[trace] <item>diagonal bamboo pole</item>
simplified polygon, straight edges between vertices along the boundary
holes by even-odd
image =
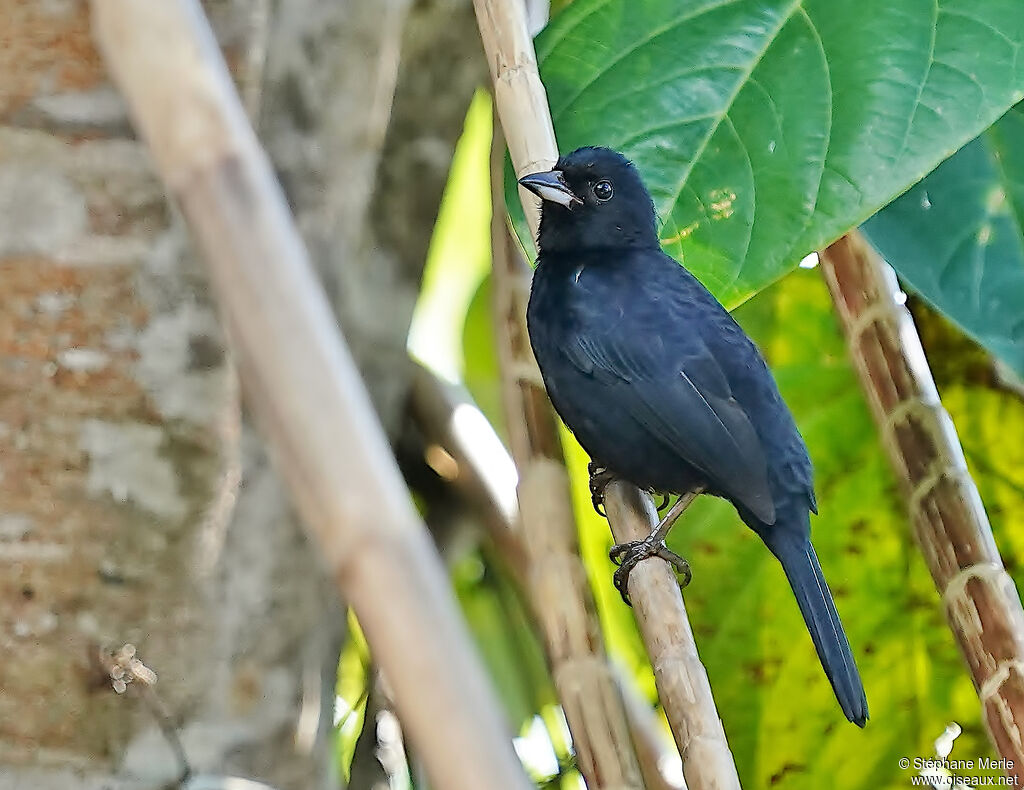
[[[524,540],[524,531],[515,507],[516,491],[514,480],[507,480],[498,470],[513,466],[513,461],[490,426],[482,424],[486,419],[461,387],[442,381],[421,366],[414,377],[411,406],[418,424],[427,439],[442,446],[456,462],[457,472],[452,482],[471,506],[482,518],[491,541],[497,546],[524,601],[529,596],[531,585],[531,568]],[[614,676],[622,697],[628,726],[637,755],[643,786],[648,790],[679,790],[665,775],[663,767],[669,759],[676,757],[664,738],[655,713],[623,673],[616,668]],[[467,409],[480,419],[466,419]]]
[[[509,234],[502,191],[504,144],[496,128],[492,150],[492,280],[505,414],[520,480],[518,491],[523,542],[527,558],[528,579],[526,589],[541,632],[555,686],[572,736],[578,766],[591,790],[641,788],[641,779],[621,692],[605,652],[600,622],[579,547],[568,476],[559,439],[556,418],[548,400],[529,346],[524,313],[529,290],[529,269]]]
[[[652,663],[659,694],[683,761],[684,776],[690,790],[722,790],[739,788],[738,776],[696,647],[675,578],[667,563],[653,559],[639,565],[630,578],[629,590]],[[529,270],[511,245],[496,201],[492,243],[504,260],[495,259],[495,287],[501,358],[507,400],[517,406],[508,409],[513,455],[523,473],[520,494],[524,526],[530,518],[538,518],[538,548],[554,517],[569,519],[564,463],[560,453],[555,418],[545,397],[525,330],[525,299]],[[473,0],[494,85],[496,107],[517,175],[550,167],[558,156],[545,90],[541,82],[521,0]],[[658,520],[650,498],[629,485],[613,483],[606,493],[606,506],[613,534],[619,542],[650,534]],[[536,234],[539,216],[537,201],[522,189],[520,195],[531,231]],[[669,583],[675,591],[674,596],[667,593]]]
[[[525,325],[525,309],[529,291],[529,270],[511,241],[505,222],[503,175],[504,144],[496,124],[491,156],[493,284],[504,405],[513,456],[520,473],[520,518],[528,579],[525,586],[539,625],[556,689],[571,733],[579,769],[591,790],[640,788],[642,781],[621,693],[606,655],[596,608],[579,550],[569,486],[555,419],[531,353]],[[522,79],[494,80],[495,103],[503,129],[523,127],[515,137],[524,146],[517,164],[528,169],[550,167],[558,157],[545,93],[538,74],[522,3],[476,3],[475,7],[485,42],[489,31],[501,30],[514,35],[509,50],[486,48],[488,59],[510,57],[504,65],[521,75]],[[539,219],[533,207],[532,228]]]
[[[714,700],[709,680],[699,657],[676,575],[667,562],[644,561],[635,567],[628,580],[628,590],[638,624],[654,669],[658,691],[680,750],[687,787],[691,790],[710,788],[715,790],[738,789],[740,785],[733,758]],[[605,505],[615,542],[622,543],[646,538],[660,521],[651,496],[620,480],[613,480],[605,491]]]
[[[197,0],[93,0],[94,34],[170,192],[177,198],[204,254],[250,403],[270,439],[278,464],[307,526],[339,588],[358,614],[374,653],[394,689],[398,710],[437,787],[477,790],[484,788],[525,789],[528,785],[498,715],[500,707],[462,625],[440,561],[416,513],[267,160],[249,123]]]
[[[1024,613],[1015,585],[1003,567],[982,502],[969,474],[953,422],[943,409],[909,310],[895,299],[898,288],[894,273],[856,231],[840,239],[820,254],[823,272],[849,344],[853,361],[891,462],[908,500],[913,532],[941,596],[948,621],[961,649],[982,704],[987,729],[998,754],[1012,762],[1007,772],[1019,787],[1024,773]]]

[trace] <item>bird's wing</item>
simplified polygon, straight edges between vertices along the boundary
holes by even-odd
[[[564,350],[575,368],[615,391],[615,400],[656,439],[706,475],[712,488],[741,503],[762,521],[771,525],[775,520],[775,510],[767,479],[767,467],[762,445],[747,414],[732,395],[726,376],[699,336],[676,337],[670,345],[658,334],[642,337],[608,328],[601,330],[590,326],[586,332],[577,333]]]

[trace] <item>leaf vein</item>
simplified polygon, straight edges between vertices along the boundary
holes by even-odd
[[[695,164],[701,157],[717,131],[722,121],[728,118],[729,112],[742,90],[747,81],[756,69],[776,39],[779,33],[797,11],[801,8],[802,0],[793,0],[777,26],[765,40],[766,42],[752,62],[725,103],[722,115],[716,122],[712,124],[691,158],[689,165],[684,171],[671,199],[668,204],[670,212],[677,202],[683,187],[687,182]]]
[[[909,117],[900,148],[894,159],[895,164],[901,161],[909,145],[910,137],[922,98],[924,90],[929,78],[934,60],[938,21],[940,10],[938,0],[932,0],[932,11],[933,11],[927,64],[917,89],[913,107]]]
[[[588,112],[598,112],[625,97],[634,96],[670,83],[682,77],[703,72],[733,71],[741,72],[746,68],[742,65],[724,64],[709,64],[707,65],[691,67],[651,82],[632,86],[629,91],[615,94],[605,99],[598,105],[586,108]],[[711,117],[710,112],[707,117]]]
[[[705,114],[695,115],[677,119],[645,128],[632,134],[628,137],[618,142],[618,148],[625,149],[631,144],[654,132],[660,132],[699,121],[713,119],[715,116],[714,112]]]
[[[570,106],[589,88],[606,73],[623,60],[658,37],[674,29],[687,22],[718,9],[735,4],[741,0],[716,0],[709,5],[692,10],[670,20],[663,25],[651,31],[643,38],[628,47],[607,63],[580,86],[571,97],[567,100],[552,114],[556,117],[560,115]]]

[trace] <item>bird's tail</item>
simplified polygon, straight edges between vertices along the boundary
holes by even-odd
[[[868,717],[867,702],[862,682],[829,589],[808,535],[777,525],[762,532],[762,539],[781,563],[795,596],[822,665],[845,715],[852,722],[863,728]]]

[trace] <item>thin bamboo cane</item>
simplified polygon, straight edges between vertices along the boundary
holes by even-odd
[[[1012,763],[1007,772],[1019,787],[1024,772],[1024,612],[1015,586],[1003,567],[982,502],[968,470],[954,425],[941,403],[909,310],[897,301],[898,285],[893,272],[858,233],[849,233],[820,254],[823,272],[848,341],[853,361],[886,449],[909,504],[913,532],[942,599],[948,621],[963,654],[980,699],[987,728],[997,752]]]
[[[417,365],[412,382],[410,408],[416,423],[426,440],[443,448],[456,462],[456,474],[451,481],[465,501],[483,518],[486,531],[516,579],[525,582],[528,578],[528,560],[520,526],[515,475],[503,475],[502,469],[514,468],[514,463],[491,426],[466,392],[458,385],[443,381],[425,367]],[[468,420],[459,418],[467,409],[476,415]]]
[[[568,476],[557,431],[557,421],[543,387],[530,347],[524,320],[529,287],[529,269],[508,233],[502,189],[504,144],[496,128],[492,153],[492,225],[493,289],[504,406],[520,481],[518,491],[522,536],[527,558],[528,579],[525,587],[541,631],[556,689],[572,736],[578,766],[590,789],[640,788],[642,781],[620,689],[605,652],[600,622],[579,547]]]
[[[394,690],[399,713],[438,787],[478,790],[484,787],[525,789],[528,785],[499,717],[500,707],[462,625],[440,561],[416,513],[267,160],[249,124],[199,4],[194,0],[93,0],[94,34],[170,192],[177,198],[205,256],[249,400],[272,445],[278,464],[305,522],[344,598],[354,607],[378,661]]]
[[[425,368],[419,368],[414,378],[412,394],[412,406],[417,422],[427,439],[442,446],[456,462],[457,473],[452,483],[461,490],[465,499],[482,518],[490,538],[498,548],[524,600],[529,596],[531,577],[523,530],[516,510],[509,505],[516,500],[515,481],[507,481],[495,470],[512,466],[513,462],[495,433],[485,437],[482,425],[471,432],[466,428],[479,420],[460,419],[459,415],[471,410],[484,419],[467,393],[458,386],[441,381]],[[626,676],[620,670],[614,670],[614,676],[622,697],[628,726],[637,755],[644,788],[648,790],[679,790],[663,772],[663,763],[677,755],[669,749],[653,710]]]
[[[641,696],[624,669],[620,668],[617,676],[626,706],[629,723],[646,790],[686,790],[681,773],[681,760],[673,747],[667,744],[660,721],[647,702]]]
[[[700,664],[676,581],[666,562],[651,558],[630,578],[630,593],[653,666],[659,694],[684,763],[684,775],[691,790],[739,788],[739,781],[703,668]],[[536,518],[550,521],[549,507],[566,519],[564,467],[560,454],[555,419],[543,392],[526,333],[524,318],[529,271],[509,241],[500,214],[492,223],[494,249],[503,255],[504,263],[496,256],[494,288],[506,401],[516,406],[508,409],[513,456],[524,473],[519,493],[524,522],[531,517],[526,508],[537,507]],[[495,88],[495,102],[517,175],[550,167],[558,156],[549,110],[520,0],[473,0]],[[610,486],[605,499],[610,525],[617,540],[649,534],[658,521],[653,508],[637,506],[643,497],[639,491],[622,483]],[[532,233],[536,234],[539,214],[536,199],[521,189],[520,195]],[[665,574],[671,576],[676,596],[665,594]]]
[[[628,590],[638,624],[654,669],[658,692],[680,751],[686,783],[689,789],[738,790],[740,785],[733,758],[714,700],[707,674],[699,658],[693,633],[688,620],[678,580],[668,562],[647,560],[634,567],[628,581]],[[648,536],[658,521],[658,514],[650,495],[620,480],[613,480],[605,491],[605,505],[613,535],[617,543],[640,540]]]
[[[496,110],[517,177],[537,171],[550,169],[559,156],[545,89],[541,81],[523,0],[474,0],[474,6],[492,78]],[[531,234],[535,239],[539,224],[539,203],[526,189],[520,188],[519,193]]]

